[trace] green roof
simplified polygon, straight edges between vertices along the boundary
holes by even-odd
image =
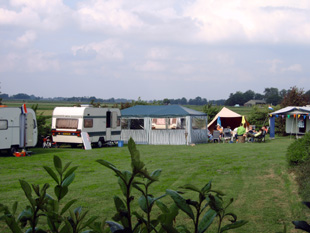
[[[193,116],[207,116],[207,114],[202,112],[201,112],[188,108],[178,105],[138,105],[133,107],[132,107],[122,110],[121,111],[121,116],[125,118],[128,117],[128,118],[133,117],[159,117],[157,118],[172,117]]]

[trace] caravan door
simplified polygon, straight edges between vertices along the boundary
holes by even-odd
[[[8,120],[4,119],[0,119],[0,149],[7,149],[11,147],[12,131],[9,129],[8,124]]]
[[[112,140],[111,139],[111,122],[112,124],[111,119],[111,115],[112,117],[111,111],[107,111],[106,114],[106,136],[105,140],[108,141]]]
[[[31,113],[28,113],[26,117],[26,123],[25,127],[26,133],[26,146],[31,146],[31,147],[36,145],[37,141],[36,134],[36,125],[34,117]]]

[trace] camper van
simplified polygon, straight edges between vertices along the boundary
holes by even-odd
[[[0,107],[0,150],[9,150],[12,155],[20,148],[24,148],[33,147],[37,145],[38,135],[37,122],[35,113],[32,109],[7,107]]]
[[[87,105],[83,105],[79,107],[56,107],[53,112],[52,123],[52,135],[53,141],[59,144],[69,144],[73,147],[79,144],[83,143],[82,132],[88,132],[89,140],[93,146],[102,147],[104,143],[113,142],[120,140],[121,133],[120,118],[121,114],[119,109],[115,108],[98,108]]]

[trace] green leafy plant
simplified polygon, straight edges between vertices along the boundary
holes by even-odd
[[[54,156],[54,166],[55,172],[51,167],[44,166],[44,168],[47,172],[54,180],[57,184],[54,188],[55,199],[46,192],[50,186],[48,183],[44,184],[42,188],[35,184],[30,185],[29,183],[23,180],[19,180],[20,184],[29,203],[23,211],[19,215],[17,218],[15,216],[18,204],[16,201],[12,207],[12,211],[10,211],[8,207],[0,203],[0,212],[4,213],[0,218],[0,220],[4,220],[13,233],[23,232],[23,228],[27,228],[25,232],[30,233],[54,232],[59,233],[66,233],[64,232],[77,233],[82,232],[85,228],[91,225],[95,221],[97,217],[91,217],[86,222],[85,218],[87,211],[83,213],[81,207],[76,208],[73,212],[69,208],[78,200],[74,199],[69,201],[66,204],[62,205],[61,201],[68,193],[68,187],[73,181],[75,176],[74,172],[77,168],[77,165],[69,169],[71,162],[69,162],[62,166],[62,161],[58,156]],[[43,217],[46,219],[49,230],[44,230],[39,224],[39,220]],[[70,215],[67,217],[63,216],[68,210]]]
[[[183,198],[178,191],[167,189],[166,193],[157,198],[148,192],[150,185],[157,181],[161,173],[160,169],[156,170],[150,174],[147,171],[144,164],[140,159],[140,154],[132,137],[127,144],[131,155],[131,163],[132,171],[120,171],[112,164],[104,160],[98,160],[96,161],[115,172],[118,179],[118,183],[125,199],[124,200],[118,196],[114,196],[114,201],[117,212],[112,219],[117,222],[107,221],[112,232],[169,232],[173,233],[182,232],[190,232],[186,226],[182,225],[176,225],[175,221],[180,210],[186,213],[193,221],[195,233],[202,233],[206,231],[217,216],[219,220],[218,232],[222,232],[240,227],[247,223],[247,221],[237,221],[237,215],[225,212],[234,199],[231,199],[225,206],[222,197],[224,193],[211,189],[211,181],[201,189],[189,184],[182,186],[183,189],[197,192],[199,195],[198,201]],[[132,211],[132,202],[137,199],[131,193],[133,187],[142,194],[138,199],[139,206],[144,213],[140,214],[136,211]],[[174,203],[169,207],[159,200],[168,195],[173,199]],[[154,204],[162,211],[157,217],[153,218],[151,214]],[[222,227],[224,219],[230,217],[230,223]],[[133,216],[137,217],[137,223],[133,227]]]
[[[107,161],[103,160],[97,160],[97,162],[114,171],[118,179],[118,183],[125,199],[124,201],[118,196],[114,196],[114,201],[117,212],[113,218],[114,222],[110,221],[106,223],[108,223],[112,232],[137,232],[144,231],[149,232],[153,231],[158,223],[158,221],[152,221],[150,213],[155,202],[166,195],[164,195],[158,198],[154,198],[148,191],[150,186],[153,182],[157,181],[161,173],[161,170],[156,170],[150,174],[148,172],[146,168],[144,163],[140,159],[140,153],[137,149],[134,140],[131,138],[128,143],[128,148],[131,155],[131,171],[121,171],[112,164]],[[137,212],[131,210],[131,205],[134,198],[131,193],[132,192],[132,188],[134,188],[141,192],[141,196],[138,201],[140,208],[144,211],[147,216],[146,220],[142,215]],[[132,217],[136,216],[138,220],[134,227]],[[144,178],[147,181],[143,181]],[[121,224],[115,223],[120,222]]]
[[[294,165],[303,163],[308,160],[310,159],[310,134],[308,131],[302,138],[298,139],[289,145],[286,156],[289,165]]]
[[[198,200],[186,199],[181,196],[179,192],[171,190],[167,190],[167,194],[171,197],[178,207],[192,219],[195,233],[202,233],[206,231],[210,226],[213,222],[216,217],[218,218],[218,228],[217,232],[223,232],[232,229],[238,228],[246,224],[248,222],[243,220],[237,221],[237,216],[233,213],[230,212],[226,213],[227,209],[233,201],[231,198],[227,204],[225,204],[223,198],[223,193],[219,191],[211,189],[212,186],[211,181],[201,189],[200,189],[193,185],[187,184],[180,188],[194,192],[198,194]],[[225,218],[230,217],[230,223],[222,227]]]

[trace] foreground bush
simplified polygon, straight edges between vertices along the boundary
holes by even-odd
[[[191,184],[187,184],[179,188],[188,191],[198,194],[198,199],[186,199],[182,196],[183,192],[167,189],[165,194],[155,198],[149,191],[150,186],[155,182],[158,182],[162,170],[158,169],[149,174],[140,158],[140,154],[134,142],[131,138],[128,143],[128,147],[131,157],[131,171],[120,171],[112,164],[104,160],[96,161],[114,172],[118,178],[117,182],[124,197],[114,196],[114,200],[116,211],[112,221],[107,221],[103,220],[97,223],[97,216],[88,217],[87,212],[82,212],[81,206],[72,210],[72,209],[77,200],[75,198],[63,204],[63,199],[69,192],[69,185],[74,181],[76,166],[69,169],[71,162],[67,163],[63,166],[60,158],[54,155],[54,169],[44,166],[45,170],[55,182],[54,191],[53,195],[48,194],[49,184],[44,184],[42,188],[34,184],[30,185],[25,180],[20,180],[20,184],[29,203],[20,214],[16,218],[17,202],[12,206],[11,211],[6,205],[0,204],[0,213],[4,212],[0,219],[6,223],[12,232],[41,233],[53,232],[58,233],[103,233],[109,231],[113,233],[147,233],[151,232],[162,233],[166,232],[171,233],[187,233],[191,232],[200,233],[207,231],[217,218],[217,233],[241,227],[247,223],[247,221],[237,220],[237,216],[233,213],[226,210],[234,200],[232,199],[225,201],[223,192],[212,189],[211,181],[199,188]],[[188,226],[178,220],[178,215],[180,211],[184,212],[192,221],[193,226]],[[133,188],[138,190],[141,195],[140,197],[134,197],[132,193]],[[169,198],[171,203],[170,207],[160,200],[163,198]],[[138,209],[133,209],[133,204],[136,200],[138,204]],[[158,209],[155,215],[152,211],[155,205]],[[110,229],[106,228],[108,224]]]
[[[289,165],[295,165],[303,163],[308,160],[310,159],[310,134],[308,131],[302,138],[298,139],[295,141],[288,147],[286,156],[288,161]]]

